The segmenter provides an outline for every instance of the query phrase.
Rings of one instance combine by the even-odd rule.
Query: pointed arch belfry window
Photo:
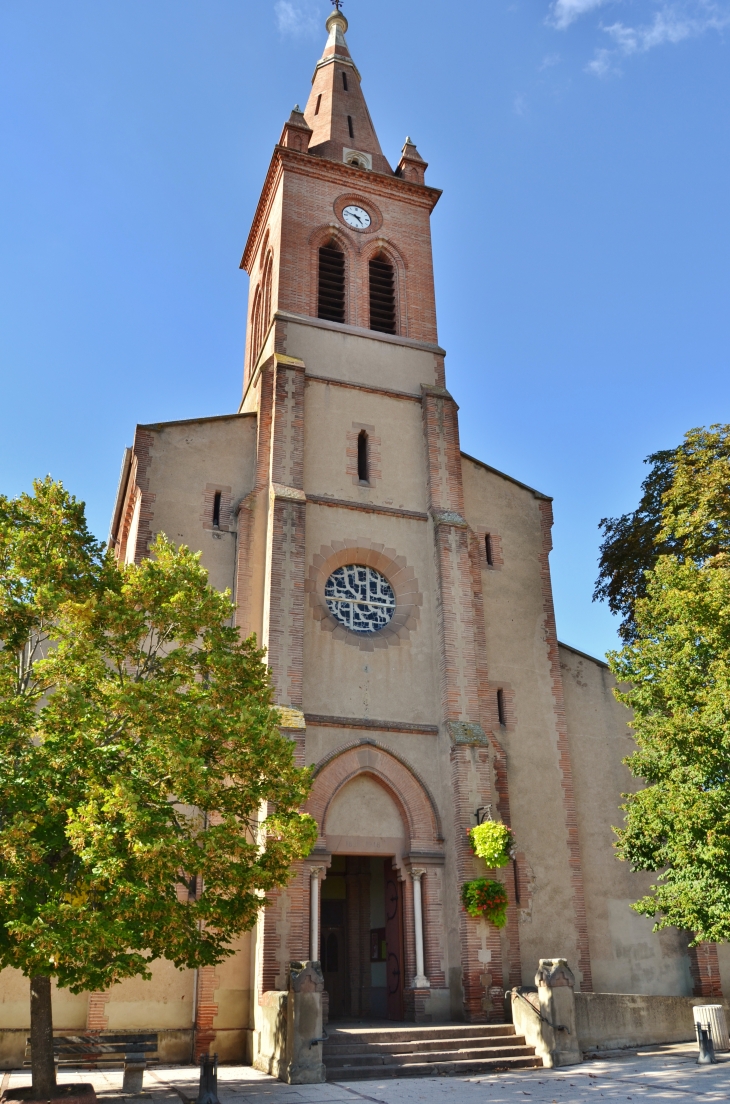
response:
[[[272,284],[273,262],[273,256],[270,251],[266,260],[262,283],[263,289],[262,327],[263,329],[262,340],[271,319],[272,301]]]
[[[391,334],[396,334],[396,314],[394,269],[388,258],[381,254],[369,261],[370,328],[370,329]]]
[[[340,323],[345,323],[345,255],[334,240],[328,244],[319,248],[318,281],[318,318]]]
[[[251,319],[251,369],[255,366],[259,353],[261,345],[262,317],[263,295],[259,285],[255,293]]]

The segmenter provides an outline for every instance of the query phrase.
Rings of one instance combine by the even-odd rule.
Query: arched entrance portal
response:
[[[370,740],[340,749],[318,764],[307,809],[317,820],[321,829],[316,854],[325,860],[321,880],[312,879],[312,893],[320,886],[318,951],[324,971],[331,1018],[417,1018],[417,1002],[427,1000],[431,985],[443,986],[441,895],[443,843],[435,802],[414,768],[390,751]],[[425,895],[425,925],[420,917],[421,886]]]

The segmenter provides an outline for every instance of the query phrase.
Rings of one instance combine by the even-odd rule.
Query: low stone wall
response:
[[[692,1010],[693,1006],[721,1002],[725,1008],[726,1016],[730,1017],[730,1004],[726,999],[596,993],[574,993],[577,1032],[582,1052],[694,1041],[696,1037]]]

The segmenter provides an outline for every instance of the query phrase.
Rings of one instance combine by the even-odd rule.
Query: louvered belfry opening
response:
[[[318,305],[318,317],[323,319],[340,323],[345,323],[345,260],[344,253],[333,243],[319,248]]]
[[[393,267],[383,255],[371,259],[369,264],[370,312],[370,329],[391,334],[396,334],[396,315],[395,304],[394,271]]]

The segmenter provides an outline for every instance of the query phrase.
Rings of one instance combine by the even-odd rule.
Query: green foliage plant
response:
[[[511,830],[501,822],[486,820],[480,824],[470,829],[468,833],[472,848],[475,854],[484,860],[488,868],[501,868],[509,863],[514,845],[514,840]]]
[[[723,480],[730,452],[730,425],[718,424],[689,431],[678,448],[657,451],[644,460],[652,466],[642,485],[642,496],[636,510],[616,518],[604,518],[598,523],[604,537],[600,548],[599,573],[593,596],[593,600],[605,600],[612,612],[623,618],[618,632],[625,643],[634,639],[636,628],[634,611],[637,600],[646,596],[646,573],[652,570],[661,555],[673,555],[682,561],[688,557],[696,562],[716,553],[728,538],[729,506]]]
[[[635,600],[633,637],[620,652],[609,654],[610,667],[621,684],[616,696],[633,710],[632,726],[638,749],[626,761],[633,774],[645,784],[638,792],[624,796],[625,825],[618,831],[617,853],[635,869],[658,872],[657,883],[633,908],[641,914],[656,917],[656,929],[674,926],[694,933],[694,943],[730,940],[730,426],[692,430],[674,456],[672,482],[662,495],[662,514],[656,540],[671,543],[682,550],[662,553],[645,575],[644,596]]]
[[[315,821],[299,812],[310,787],[309,771],[295,766],[292,743],[279,732],[268,671],[254,639],[240,640],[229,597],[211,588],[198,556],[159,537],[142,563],[118,566],[87,531],[83,506],[49,478],[34,485],[34,494],[0,502],[0,967],[15,967],[31,979],[32,1024],[50,1018],[50,977],[73,992],[103,990],[125,977],[150,977],[150,963],[163,956],[181,969],[216,964],[232,952],[231,939],[253,926],[268,892],[287,883],[293,862],[309,854],[317,833]],[[33,1091],[46,1098],[56,1089],[52,1052],[32,1046]]]
[[[484,878],[480,878],[463,883],[461,890],[461,899],[463,907],[471,917],[485,919],[498,928],[502,928],[506,925],[508,899],[504,886],[500,882]]]

